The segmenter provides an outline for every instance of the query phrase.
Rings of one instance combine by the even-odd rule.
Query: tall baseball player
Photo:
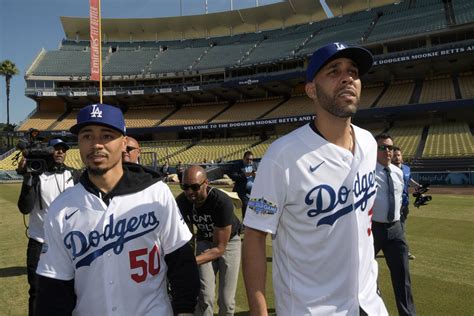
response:
[[[106,104],[95,104],[83,108],[77,115],[77,124],[71,128],[71,132],[77,135],[81,157],[87,168],[77,185],[65,191],[63,195],[52,203],[45,221],[45,245],[37,270],[39,277],[39,290],[37,298],[37,312],[41,315],[140,315],[182,315],[193,313],[199,291],[199,276],[193,251],[188,242],[192,237],[178,209],[169,187],[159,180],[159,176],[136,164],[122,164],[122,153],[126,148],[125,123],[120,109]],[[172,302],[168,293],[168,281],[171,291]]]
[[[376,284],[378,268],[374,259],[373,240],[371,232],[371,211],[376,191],[375,177],[376,155],[376,143],[370,133],[351,124],[351,119],[358,107],[361,89],[360,77],[370,69],[373,59],[370,52],[360,47],[350,47],[342,43],[331,43],[314,52],[307,68],[305,89],[309,98],[313,101],[316,115],[314,121],[273,142],[260,163],[244,222],[246,230],[243,246],[243,271],[251,315],[268,315],[265,297],[266,255],[265,250],[266,234],[272,234],[273,246],[273,283],[276,313],[280,315],[388,315],[387,311],[381,298],[378,294]]]

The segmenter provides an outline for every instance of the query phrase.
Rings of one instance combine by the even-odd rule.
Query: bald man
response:
[[[176,199],[177,203],[186,222],[190,228],[194,225],[197,229],[195,234],[196,242],[196,260],[198,264],[201,284],[201,288],[195,315],[213,315],[216,280],[216,274],[219,273],[219,296],[218,301],[219,311],[218,315],[233,315],[235,310],[235,298],[241,253],[241,242],[239,234],[241,223],[234,213],[233,203],[229,196],[217,189],[209,186],[206,172],[201,166],[191,166],[184,171],[183,180],[180,185],[183,192]]]
[[[130,136],[127,136],[127,140],[126,149],[127,150],[122,153],[122,157],[123,161],[128,162],[135,163],[139,163],[139,158],[141,151],[140,146],[137,140]]]

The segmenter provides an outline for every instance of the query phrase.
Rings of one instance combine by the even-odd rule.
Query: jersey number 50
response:
[[[155,245],[148,254],[148,248],[144,248],[132,251],[129,252],[130,264],[130,269],[140,269],[140,272],[131,274],[131,278],[138,283],[145,281],[149,273],[153,276],[159,273],[160,269],[160,256],[157,245]]]

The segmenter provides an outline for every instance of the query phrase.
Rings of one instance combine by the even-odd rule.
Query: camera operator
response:
[[[29,239],[27,251],[27,275],[29,286],[29,316],[34,315],[34,303],[36,295],[36,270],[44,240],[43,224],[47,209],[53,200],[63,192],[67,188],[73,186],[78,175],[63,164],[66,156],[66,152],[70,147],[60,139],[52,139],[48,142],[48,146],[51,150],[51,156],[44,160],[45,170],[40,169],[31,168],[32,161],[28,162],[28,153],[21,161],[17,170],[24,178],[18,203],[18,207],[21,213],[25,214],[29,214],[29,224],[27,228],[27,235]]]

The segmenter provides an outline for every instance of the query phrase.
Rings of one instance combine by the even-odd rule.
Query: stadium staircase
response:
[[[250,55],[265,39],[265,37],[261,39],[256,43],[237,61],[237,65],[241,65]]]
[[[372,108],[376,107],[379,101],[384,95],[387,90],[388,90],[389,86],[389,84],[384,84],[384,87],[382,91],[376,98],[372,104],[371,103],[370,108]]]
[[[427,137],[428,136],[429,126],[424,126],[422,134],[421,139],[420,141],[414,157],[414,160],[420,159],[422,156],[424,148],[426,143]]]
[[[423,87],[423,80],[416,80],[415,82],[415,86],[413,90],[412,94],[409,101],[409,104],[417,104],[420,98]]]
[[[289,100],[291,98],[288,96],[286,97],[280,102],[269,110],[264,113],[258,117],[257,118],[257,119],[261,119],[263,118],[270,113]]]
[[[212,46],[205,48],[204,50],[201,54],[201,55],[196,58],[189,67],[190,71],[191,70],[196,66],[197,66],[202,59],[207,53],[208,55],[209,50],[212,49]]]
[[[216,114],[206,121],[206,123],[210,123],[211,122],[221,114],[223,113],[233,106],[236,102],[234,101],[230,102],[229,102],[228,106],[225,107],[225,108],[218,112]]]
[[[54,130],[55,127],[62,121],[72,112],[72,108],[68,108],[64,113],[60,115],[56,121],[49,127],[49,129]]]
[[[376,25],[380,17],[380,16],[384,13],[380,12],[376,14],[375,15],[368,29],[363,33],[362,38],[362,42],[364,42],[365,43],[369,37]]]
[[[445,0],[444,2],[443,0],[445,14],[447,23],[450,26],[452,26],[456,24],[455,15],[454,16],[454,11],[451,0]]]
[[[181,109],[181,106],[176,106],[174,110],[169,113],[160,120],[159,124],[156,125],[158,125],[165,121],[175,113]]]
[[[456,99],[458,100],[463,98],[462,95],[459,83],[458,75],[453,74],[452,77],[453,84],[455,96]]]

